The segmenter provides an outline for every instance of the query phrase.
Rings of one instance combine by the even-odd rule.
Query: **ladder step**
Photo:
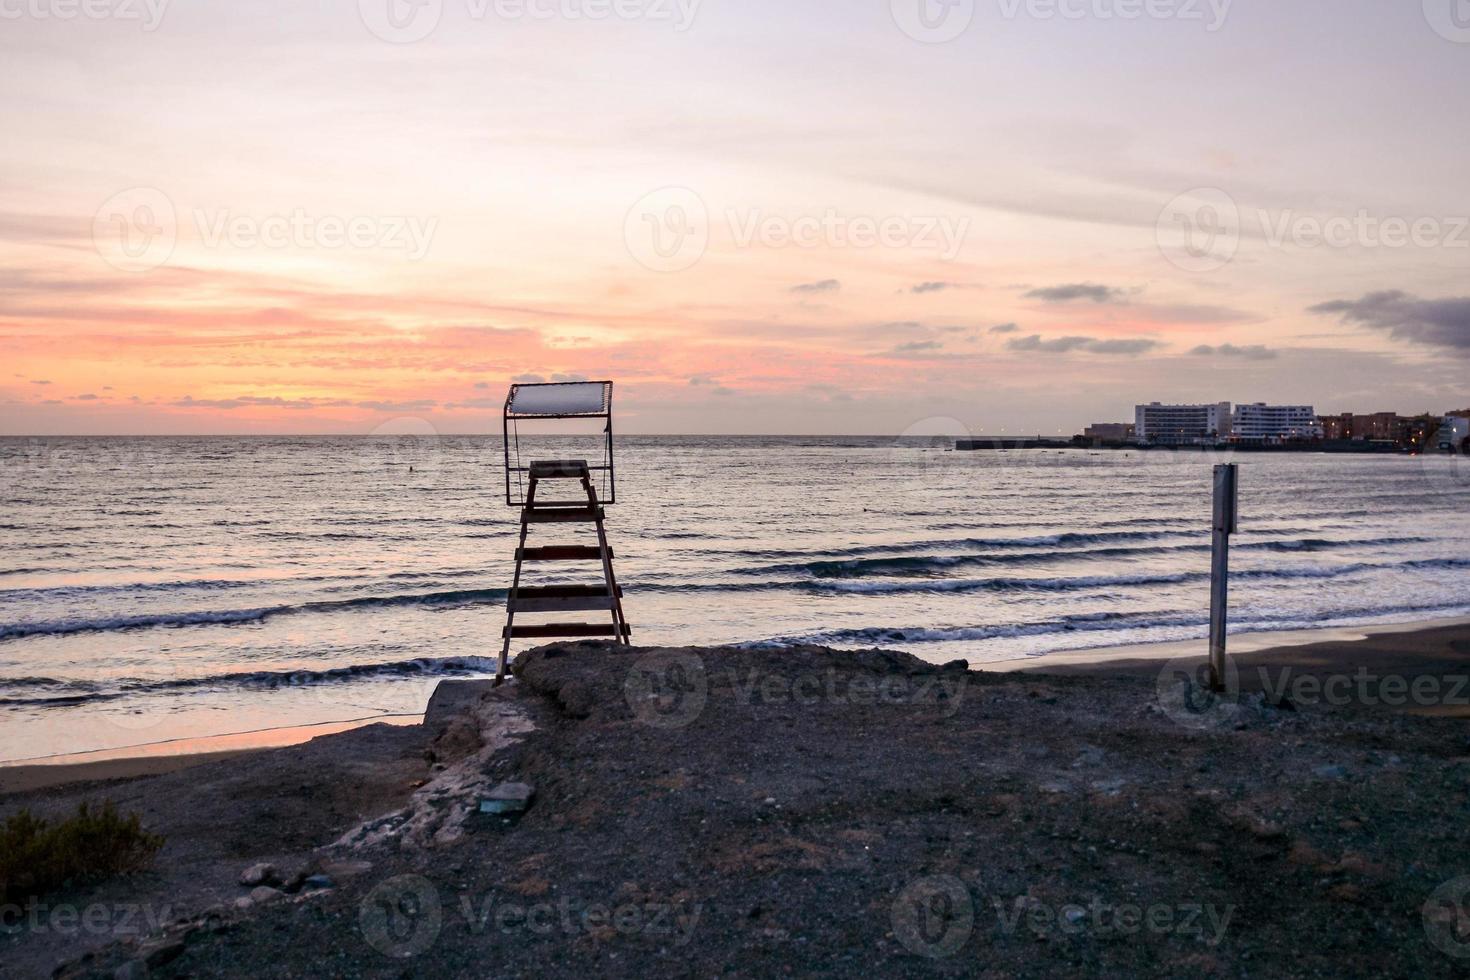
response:
[[[558,561],[601,560],[603,552],[596,546],[576,546],[561,545],[557,546],[545,546],[517,549],[516,555],[517,561]],[[608,547],[607,556],[609,560],[614,558],[613,548]]]
[[[577,508],[560,508],[548,509],[532,508],[524,512],[523,521],[528,524],[590,522],[603,519],[605,515],[602,508],[592,508],[584,506]]]
[[[593,586],[563,586],[521,587],[515,596],[508,601],[509,610],[513,612],[538,613],[573,611],[611,610],[614,606],[614,601],[605,585]],[[624,594],[620,586],[616,591],[619,598]]]
[[[527,625],[516,625],[503,628],[503,637],[515,638],[581,637],[586,636],[618,636],[619,626],[611,623],[599,624],[577,623],[561,623],[559,624]],[[621,624],[621,634],[630,636],[631,628],[627,624]]]

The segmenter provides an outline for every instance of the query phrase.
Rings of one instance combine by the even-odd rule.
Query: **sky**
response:
[[[1470,137],[1462,97],[1470,88],[1469,0],[510,0],[0,0],[0,434],[495,432],[512,381],[612,378],[624,433],[1071,434],[1094,422],[1129,420],[1138,401],[1270,401],[1336,411],[1446,411],[1470,407]]]

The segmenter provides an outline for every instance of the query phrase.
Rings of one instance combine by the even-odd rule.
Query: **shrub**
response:
[[[121,816],[110,801],[98,808],[82,802],[76,814],[56,822],[39,818],[24,810],[0,823],[0,901],[45,893],[61,886],[140,870],[148,865],[162,845],[164,839],[142,829],[138,815]]]

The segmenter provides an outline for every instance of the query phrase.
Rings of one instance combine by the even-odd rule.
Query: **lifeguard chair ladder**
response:
[[[520,638],[610,637],[619,644],[631,645],[630,630],[622,609],[622,590],[617,584],[613,566],[614,554],[606,538],[604,502],[599,499],[593,476],[598,471],[608,483],[609,503],[615,500],[612,457],[611,382],[515,385],[506,401],[506,457],[507,503],[515,503],[511,480],[526,477],[513,583],[507,601],[507,615],[496,681],[500,684],[507,672],[511,641]],[[582,459],[533,461],[527,467],[519,463],[519,433],[511,434],[516,419],[568,419],[572,418],[605,419],[605,459],[600,467]],[[601,566],[602,584],[523,585],[526,563],[563,563],[596,560]],[[596,545],[528,545],[532,526],[591,524],[596,532]],[[517,623],[517,615],[571,612],[575,611],[607,611],[611,622]],[[537,499],[543,482],[580,482],[582,495],[569,494],[573,499]]]

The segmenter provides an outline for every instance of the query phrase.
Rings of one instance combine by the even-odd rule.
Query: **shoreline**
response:
[[[405,714],[169,740],[142,745],[0,762],[0,796],[79,784],[153,776],[269,750],[305,744],[312,740],[377,724],[408,727],[424,724],[425,714]],[[1318,671],[1330,666],[1326,660],[1341,658],[1343,667],[1360,666],[1350,661],[1352,646],[1377,638],[1394,638],[1395,661],[1408,673],[1442,669],[1450,658],[1443,650],[1432,650],[1432,634],[1470,627],[1470,616],[1405,623],[1234,634],[1230,638],[1230,655],[1246,658],[1251,666],[1272,661],[1304,671]],[[1126,674],[1157,671],[1161,663],[1181,658],[1205,658],[1205,639],[1193,639],[1095,648],[970,665],[972,671],[997,674],[1026,673]],[[1306,648],[1326,648],[1330,657],[1291,656],[1292,651],[1307,653]],[[1404,647],[1415,644],[1417,637],[1427,648],[1418,654]]]
[[[0,795],[27,792],[87,782],[106,781],[158,775],[267,750],[303,744],[318,738],[378,724],[410,727],[423,724],[424,714],[376,716],[344,721],[281,727],[205,736],[177,738],[137,745],[0,762]]]
[[[1421,633],[1470,625],[1470,615],[1402,623],[1323,627],[1293,630],[1244,632],[1229,635],[1227,649],[1230,655],[1267,653],[1320,644],[1351,644],[1380,636]],[[1158,662],[1193,656],[1204,657],[1207,651],[1208,638],[1202,638],[1105,646],[976,664],[971,669],[1001,673],[1047,669],[1051,667],[1100,667],[1132,661]]]

